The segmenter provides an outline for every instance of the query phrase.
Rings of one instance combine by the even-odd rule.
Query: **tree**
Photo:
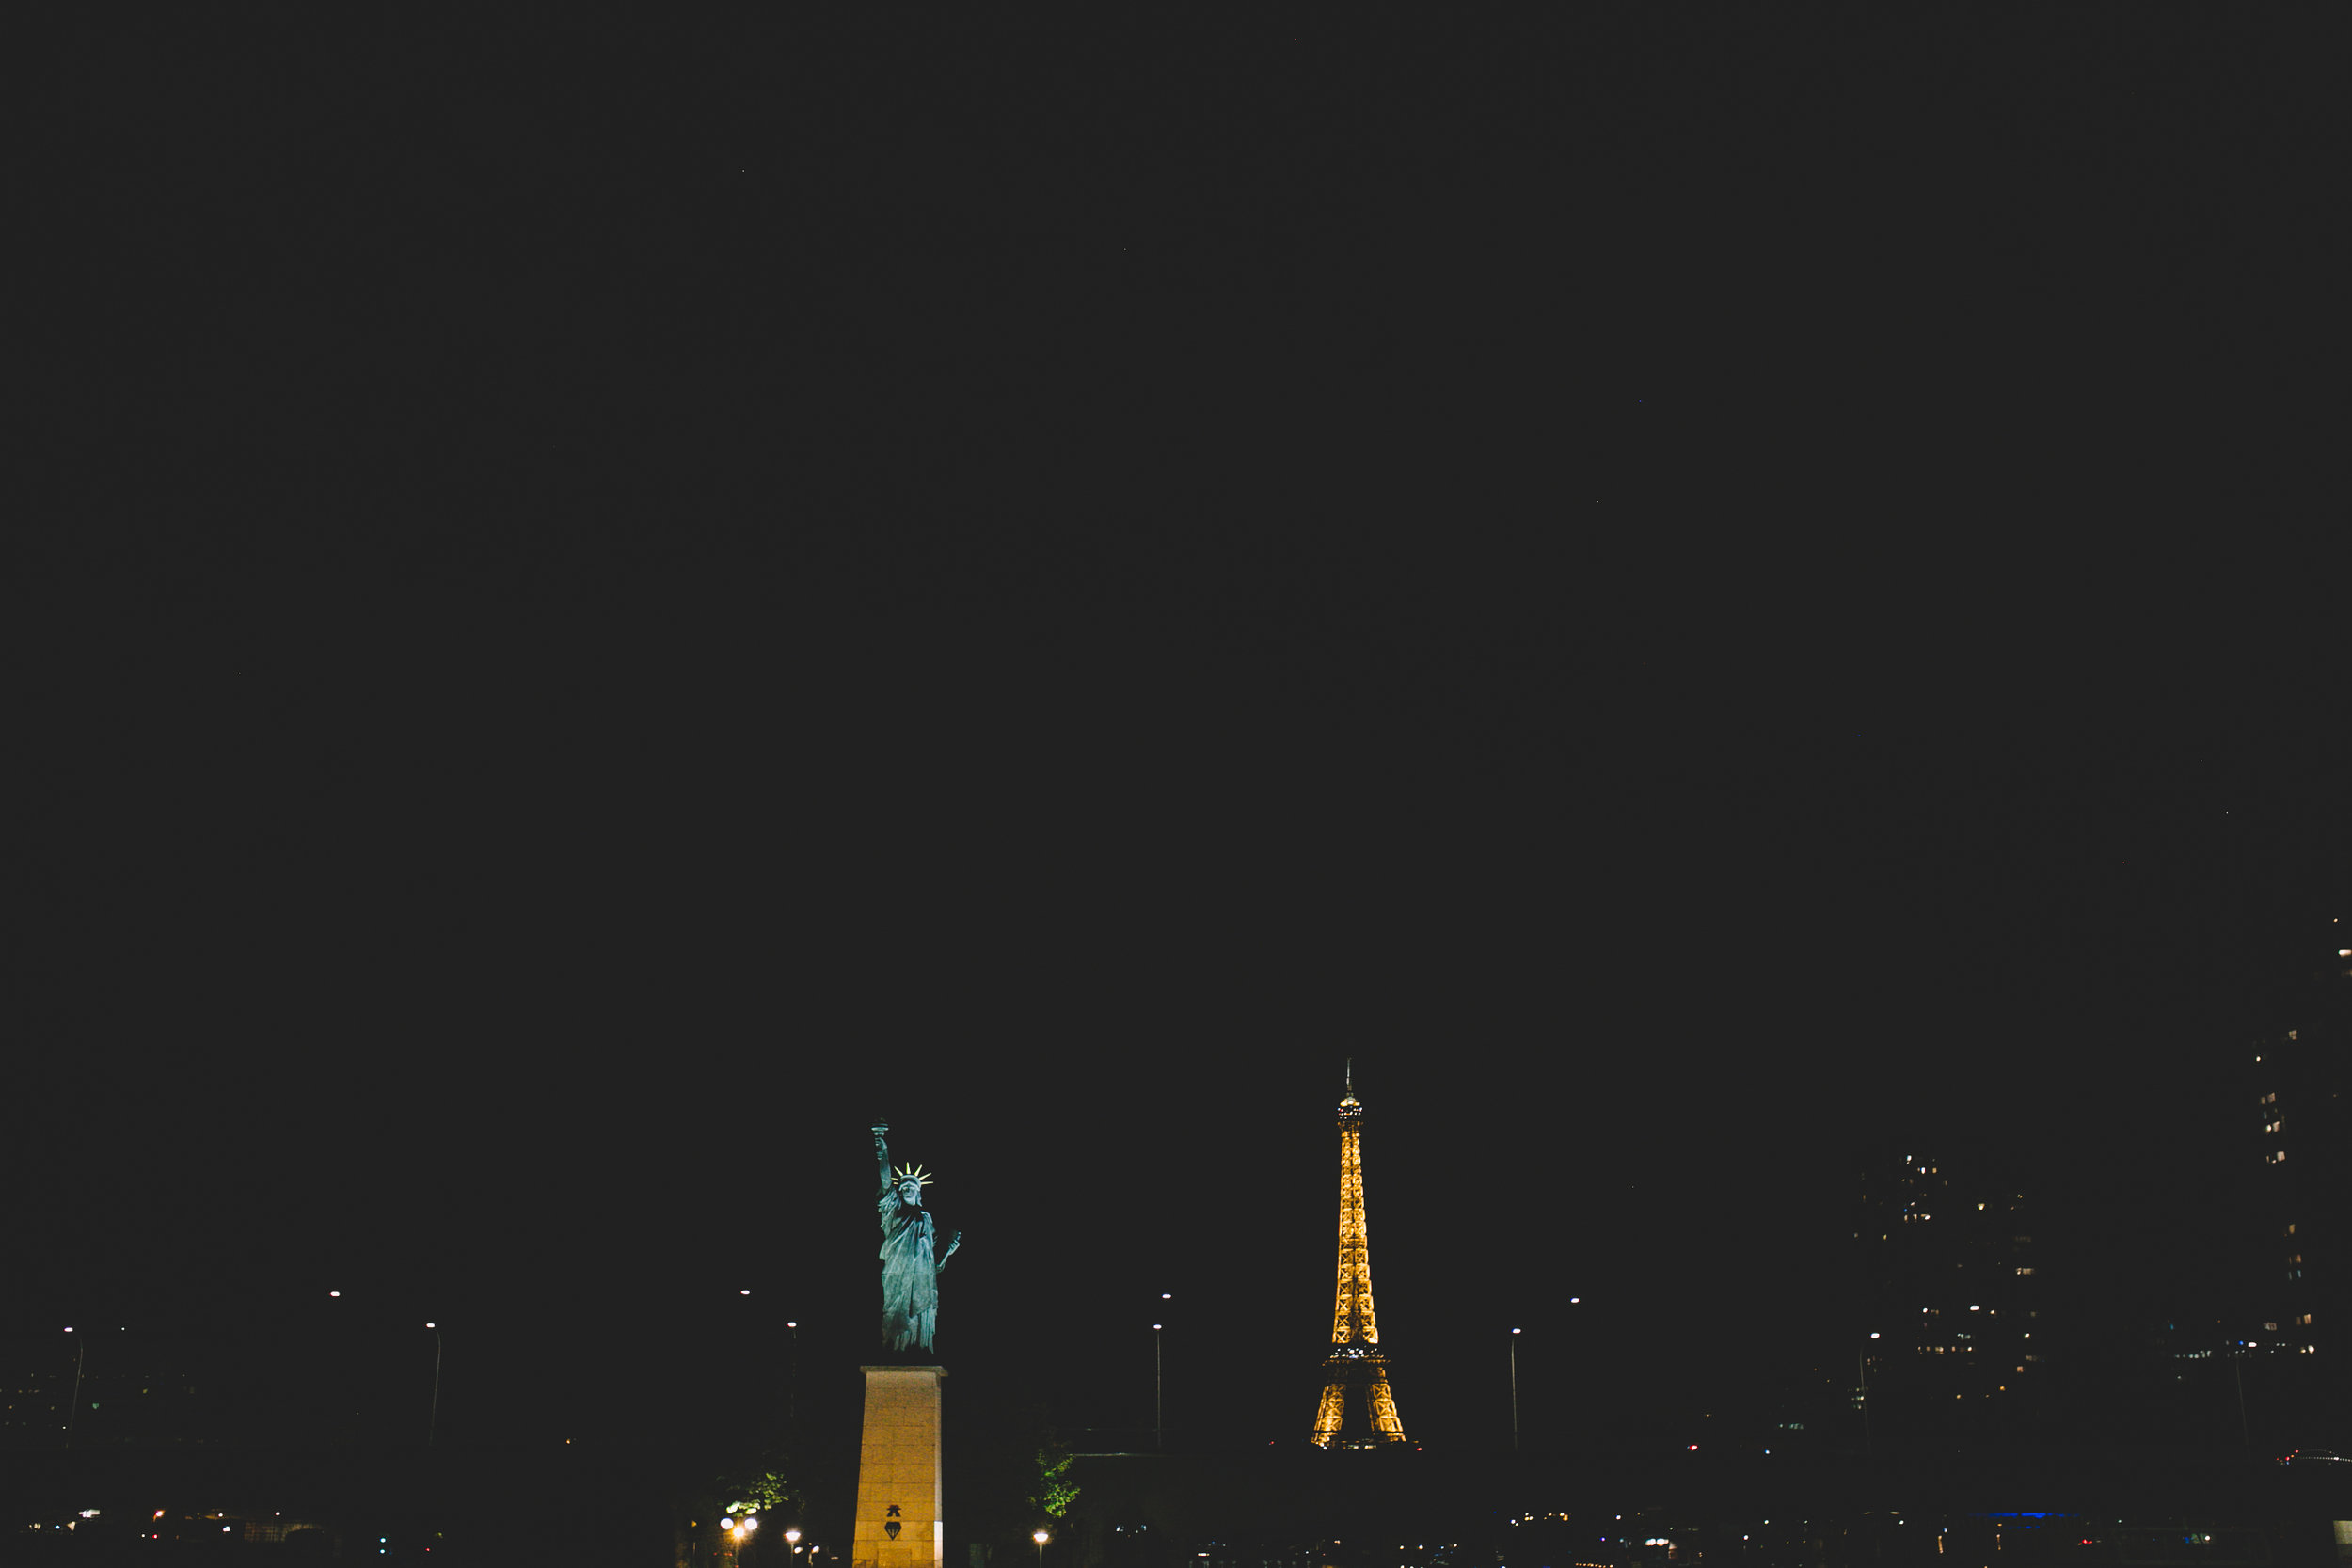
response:
[[[1073,1456],[1066,1445],[1049,1428],[1043,1433],[1036,1453],[1035,1490],[1028,1500],[1033,1509],[1057,1521],[1061,1520],[1079,1495],[1080,1489],[1064,1479],[1073,1461]]]
[[[797,1517],[806,1506],[790,1452],[778,1445],[758,1452],[744,1465],[727,1470],[713,1480],[713,1486],[725,1500],[723,1511],[726,1515],[771,1515]]]

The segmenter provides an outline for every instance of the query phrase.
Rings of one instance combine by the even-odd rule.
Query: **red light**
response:
[[[1692,1444],[1689,1446],[1689,1451],[1696,1451],[1698,1445]]]

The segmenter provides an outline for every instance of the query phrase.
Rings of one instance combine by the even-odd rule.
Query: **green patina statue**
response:
[[[961,1231],[951,1233],[943,1248],[935,1246],[932,1216],[922,1205],[922,1189],[932,1178],[912,1164],[894,1172],[886,1141],[887,1124],[878,1122],[872,1129],[880,1170],[880,1191],[877,1205],[882,1238],[881,1250],[884,1339],[898,1352],[918,1345],[925,1353],[932,1352],[937,1314],[937,1276],[960,1244]]]

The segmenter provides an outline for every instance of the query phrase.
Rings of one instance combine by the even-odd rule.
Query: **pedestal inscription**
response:
[[[944,1568],[944,1530],[941,1454],[941,1380],[947,1374],[937,1366],[864,1367],[866,1384],[851,1568]]]

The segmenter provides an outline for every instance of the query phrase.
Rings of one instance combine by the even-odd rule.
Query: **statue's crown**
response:
[[[904,1166],[894,1170],[893,1186],[909,1180],[914,1180],[919,1188],[930,1184],[932,1180],[931,1176],[915,1164],[911,1163]]]

